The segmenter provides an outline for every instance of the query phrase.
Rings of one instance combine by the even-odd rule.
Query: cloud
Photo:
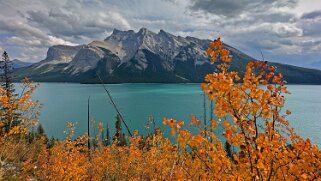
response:
[[[56,36],[49,36],[51,35],[48,36],[49,40],[48,42],[50,46],[55,45],[64,45],[75,46],[79,44],[72,43],[63,39],[55,37]]]
[[[17,47],[16,49],[18,52],[19,53],[15,55],[15,58],[23,61],[34,62],[39,62],[37,61],[42,60],[46,57],[47,47],[28,47],[24,46],[26,47]],[[10,52],[9,53],[10,55]]]
[[[304,19],[312,19],[321,18],[321,11],[312,11],[314,12],[304,13],[301,18]]]
[[[242,14],[250,12],[253,13],[262,12],[266,12],[272,9],[275,9],[285,7],[293,7],[297,4],[298,0],[254,0],[256,1],[250,0],[236,0],[238,1],[232,0],[191,0],[192,4],[190,7],[192,10],[197,11],[214,14],[227,17],[236,17],[241,15]]]
[[[264,51],[265,59],[309,67],[314,67],[313,62],[317,62],[321,54],[321,49],[319,41],[321,40],[321,34],[320,30],[321,26],[320,10],[311,12],[299,13],[292,10],[298,5],[298,1],[289,1],[285,0],[279,1],[274,1],[269,4],[265,1],[253,1],[245,4],[246,0],[236,1],[204,1],[190,0],[193,2],[189,8],[191,15],[195,14],[211,21],[210,25],[226,42],[239,49],[255,57],[260,58],[260,51]],[[263,5],[256,5],[255,2],[259,2]],[[221,9],[216,9],[210,6],[216,6]],[[231,5],[236,8],[226,8]],[[227,6],[220,6],[220,2]],[[302,62],[298,61],[300,57]]]
[[[80,1],[70,0],[63,6],[59,8],[52,8],[41,10],[32,10],[27,12],[28,17],[28,21],[35,24],[40,27],[47,30],[53,34],[61,36],[84,36],[98,37],[106,32],[111,30],[114,28],[126,29],[130,29],[130,25],[128,21],[119,13],[107,8],[106,9],[102,8],[100,3],[96,2],[87,6],[83,5]]]
[[[25,0],[21,1],[13,0],[11,1],[0,1],[0,36],[1,38],[0,45],[7,48],[13,56],[21,59],[28,60],[28,54],[30,61],[41,60],[35,58],[42,58],[45,54],[45,50],[50,46],[58,44],[71,45],[86,43],[95,39],[100,39],[106,36],[113,28],[130,29],[130,25],[126,19],[119,13],[110,8],[100,1],[96,0],[91,1],[71,0],[59,0],[37,1],[33,0],[27,1]],[[37,56],[33,55],[40,54]]]
[[[36,38],[31,38],[33,39],[27,38],[22,38],[15,36],[11,36],[13,37],[9,37],[7,42],[10,44],[18,46],[40,46],[42,45],[42,41],[40,39]]]
[[[3,32],[9,32],[13,34],[17,34],[25,36],[34,36],[40,38],[46,38],[46,35],[40,30],[25,23],[26,22],[18,21],[7,21],[4,19],[0,19],[0,31]]]
[[[304,30],[303,33],[305,37],[309,37],[311,42],[312,40],[314,41],[320,38],[321,34],[321,30],[320,32],[321,26],[321,11],[314,11],[310,12],[304,13],[298,21],[297,23],[299,27],[300,27]]]

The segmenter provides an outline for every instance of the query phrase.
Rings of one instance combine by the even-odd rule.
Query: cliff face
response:
[[[83,46],[72,46],[60,45],[57,45],[50,47],[47,52],[47,56],[46,59],[41,62],[41,64],[46,63],[56,64],[63,63],[68,63],[73,59],[76,54]]]
[[[15,73],[17,80],[27,75],[36,81],[74,82],[89,83],[98,83],[97,73],[101,76],[106,83],[145,82],[179,83],[184,82],[202,82],[204,75],[214,71],[214,67],[208,63],[208,57],[205,52],[210,41],[189,37],[185,37],[175,36],[162,30],[157,33],[152,32],[145,28],[141,28],[137,33],[132,30],[126,31],[122,31],[115,29],[111,35],[102,41],[93,41],[87,45],[75,46],[69,46],[57,45],[49,48],[46,59],[30,67],[21,69]],[[304,72],[310,75],[311,79],[302,81],[299,83],[310,83],[321,84],[321,71],[315,70],[311,70],[282,64],[278,64],[278,67],[285,71],[290,70],[288,76],[286,72],[284,77],[289,77],[292,83],[296,83],[296,76],[294,72],[300,75]],[[231,65],[231,69],[236,71],[244,69],[247,62],[253,58],[228,45],[223,45],[230,51],[233,56],[233,60]]]

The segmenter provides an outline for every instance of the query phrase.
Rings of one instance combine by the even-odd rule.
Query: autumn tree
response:
[[[36,142],[30,142],[29,137],[29,131],[33,129],[38,122],[39,110],[39,103],[32,99],[31,95],[36,89],[37,85],[32,83],[28,79],[24,79],[21,84],[23,88],[23,90],[19,96],[15,96],[15,101],[8,101],[9,99],[6,93],[5,87],[1,86],[0,89],[0,106],[3,108],[7,108],[7,110],[1,112],[1,119],[0,126],[3,128],[8,125],[5,118],[7,118],[7,111],[13,108],[15,111],[19,112],[19,120],[13,124],[4,132],[3,131],[0,140],[0,180],[8,180],[10,175],[17,175],[22,167],[24,161],[30,158],[33,158],[35,154],[39,153],[37,150]]]
[[[233,156],[237,164],[234,164],[236,170],[246,169],[239,173],[241,177],[262,180],[266,180],[277,179],[285,177],[289,179],[314,179],[320,177],[320,151],[313,153],[307,150],[318,150],[316,146],[312,144],[309,139],[305,140],[299,137],[292,128],[289,127],[289,122],[286,117],[292,113],[288,110],[283,110],[286,98],[285,94],[290,94],[285,85],[286,81],[283,78],[283,74],[278,71],[277,67],[271,65],[266,62],[254,60],[249,62],[246,67],[245,74],[241,77],[238,72],[229,71],[229,66],[232,59],[229,50],[225,49],[219,38],[211,43],[206,53],[211,57],[211,63],[218,61],[217,67],[218,71],[211,74],[206,75],[205,79],[206,83],[202,84],[202,89],[208,96],[209,100],[213,100],[215,104],[214,112],[217,118],[224,120],[223,125],[225,131],[223,135],[226,137],[228,143],[241,151]],[[306,165],[302,165],[293,170],[293,163],[300,165],[303,154],[307,158]],[[309,165],[318,161],[318,166],[316,167]],[[308,166],[313,170],[307,171]],[[288,145],[293,145],[292,150]]]

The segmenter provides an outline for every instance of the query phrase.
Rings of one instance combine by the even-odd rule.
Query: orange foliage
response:
[[[32,157],[36,154],[38,148],[36,144],[30,144],[30,142],[28,130],[32,129],[37,124],[37,120],[39,108],[39,103],[32,99],[31,95],[38,86],[27,79],[23,79],[21,86],[23,87],[23,92],[19,95],[13,96],[9,98],[5,90],[0,86],[0,108],[1,106],[0,115],[1,118],[0,123],[0,180],[9,179],[7,176],[17,174],[16,171],[23,167],[22,163],[26,160]],[[11,128],[6,132],[6,127],[14,119],[19,123],[8,128]],[[13,115],[14,113],[18,115],[17,117],[7,116],[9,114]],[[12,120],[8,120],[7,117],[10,117]],[[13,101],[8,101],[11,99],[16,99]]]
[[[176,138],[176,142],[171,142],[162,136],[162,132],[157,128],[153,135],[144,138],[137,133],[129,139],[129,146],[118,146],[114,144],[110,146],[105,146],[100,142],[96,148],[89,150],[86,145],[88,137],[81,137],[73,141],[70,136],[65,140],[55,142],[53,148],[49,148],[39,140],[40,148],[37,154],[25,161],[22,171],[23,178],[36,178],[42,180],[321,180],[321,151],[317,146],[311,143],[309,139],[304,139],[297,135],[293,129],[289,127],[287,117],[291,112],[287,110],[282,112],[285,101],[284,94],[288,94],[282,74],[277,72],[277,68],[261,61],[250,61],[247,65],[243,75],[229,70],[229,64],[232,59],[228,50],[224,48],[223,43],[218,39],[212,42],[207,50],[213,65],[216,60],[218,71],[205,76],[205,81],[202,85],[202,89],[207,95],[209,100],[213,100],[215,104],[214,112],[218,120],[222,121],[211,120],[212,131],[220,125],[224,128],[223,135],[234,151],[225,149],[224,144],[213,132],[201,130],[201,122],[196,116],[191,116],[190,126],[196,125],[200,130],[195,135],[188,130],[182,128],[184,122],[165,118],[162,124],[170,126],[172,135]]]

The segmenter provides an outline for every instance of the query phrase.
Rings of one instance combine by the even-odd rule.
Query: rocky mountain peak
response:
[[[59,45],[55,45],[51,47],[50,47],[47,52],[47,56],[44,62],[53,63],[53,64],[58,63],[67,63],[71,61],[76,54],[83,46],[75,46]]]
[[[116,34],[121,32],[121,30],[114,28],[112,34]]]
[[[143,35],[150,34],[150,33],[154,34],[154,33],[146,28],[142,27],[144,28],[141,28],[138,32],[138,34]]]
[[[133,30],[123,31],[116,29],[114,29],[111,35],[107,37],[104,41],[121,41],[129,37],[130,36],[134,35],[136,33]]]
[[[175,37],[175,36],[161,29],[158,33],[158,35],[163,36],[171,37]]]

